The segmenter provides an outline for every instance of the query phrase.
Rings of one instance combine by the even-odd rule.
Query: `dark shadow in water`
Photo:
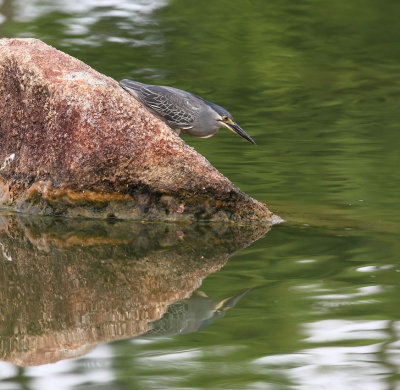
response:
[[[234,253],[261,237],[269,230],[269,226],[249,225],[245,226],[212,224],[144,224],[119,221],[75,220],[14,215],[0,215],[0,297],[1,301],[0,318],[0,359],[22,366],[43,364],[82,355],[98,343],[117,339],[135,337],[149,332],[153,334],[174,334],[192,332],[199,330],[231,308],[243,294],[216,303],[199,293],[190,297],[207,275],[221,268]],[[180,309],[178,321],[172,322],[170,313]]]

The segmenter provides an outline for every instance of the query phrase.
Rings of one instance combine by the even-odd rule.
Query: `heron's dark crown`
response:
[[[202,98],[200,99],[204,101],[205,105],[206,104],[219,114],[221,116],[227,116],[233,120],[233,117],[227,110],[220,106],[214,103],[208,101]]]

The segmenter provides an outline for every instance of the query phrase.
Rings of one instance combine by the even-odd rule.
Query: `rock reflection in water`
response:
[[[172,303],[189,298],[207,275],[221,268],[235,251],[245,247],[265,234],[269,226],[206,225],[148,224],[132,223],[120,221],[73,220],[15,215],[0,215],[0,298],[2,303],[0,311],[0,358],[18,365],[38,365],[81,355],[100,342],[138,336],[157,328],[156,324]],[[207,298],[198,308],[192,305],[191,313],[197,312],[198,316],[186,331],[194,331],[205,326],[210,319],[215,319],[227,308],[232,307],[240,295],[216,304]],[[165,333],[176,333],[170,325],[166,325],[164,320]],[[203,311],[204,302],[209,306]]]

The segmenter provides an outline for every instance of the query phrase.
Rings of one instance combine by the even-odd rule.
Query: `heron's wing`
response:
[[[130,82],[123,86],[135,91],[140,101],[160,115],[163,118],[173,127],[184,129],[188,129],[193,127],[193,122],[197,117],[200,109],[200,105],[197,98],[193,96],[188,92],[169,87],[150,85],[130,81]]]
[[[142,91],[142,95],[143,103],[155,111],[168,121],[171,126],[183,129],[188,129],[192,127],[194,120],[198,117],[199,107],[197,100],[192,99],[188,92],[177,90],[173,90],[172,88],[157,86],[146,86]]]

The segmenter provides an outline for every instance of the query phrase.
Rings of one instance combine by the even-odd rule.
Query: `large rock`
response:
[[[247,196],[216,170],[206,159],[184,143],[173,131],[121,88],[116,81],[95,71],[83,63],[35,39],[0,39],[0,163],[0,207],[8,207],[22,212],[74,216],[109,217],[140,219],[262,221],[271,222],[272,214],[265,205]]]

